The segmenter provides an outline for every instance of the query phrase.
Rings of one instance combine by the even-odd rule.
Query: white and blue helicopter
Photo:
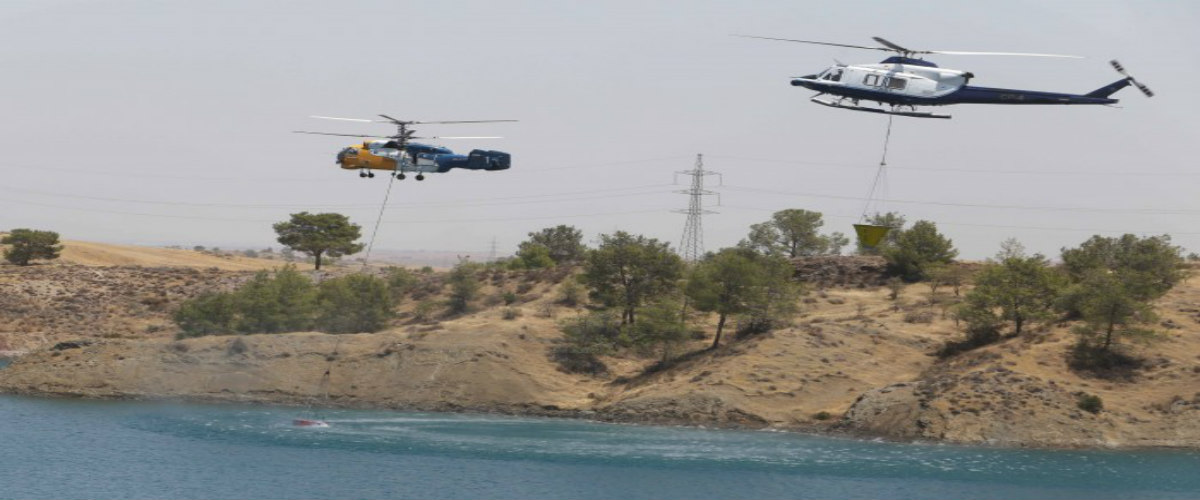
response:
[[[1085,94],[1077,94],[981,87],[966,85],[974,75],[970,72],[944,68],[920,58],[926,54],[955,55],[991,55],[1080,58],[1068,55],[1025,53],[912,50],[878,37],[872,37],[882,47],[873,47],[814,41],[744,35],[733,35],[741,37],[893,52],[897,54],[876,64],[837,64],[819,73],[793,78],[790,84],[820,92],[810,100],[822,105],[843,109],[924,118],[951,118],[947,115],[918,111],[917,106],[939,106],[957,104],[1084,105],[1112,105],[1119,101],[1109,96],[1128,86],[1135,86],[1149,98],[1154,92],[1128,74],[1116,59],[1109,62],[1124,78]],[[890,108],[862,106],[861,101],[876,102]]]

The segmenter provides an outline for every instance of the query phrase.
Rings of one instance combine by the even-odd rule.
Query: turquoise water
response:
[[[0,498],[565,498],[897,498],[1200,498],[1200,453],[1173,451],[1047,451],[888,443],[815,437],[783,433],[600,424],[581,421],[379,411],[328,411],[320,415],[333,425],[326,429],[293,428],[289,423],[301,411],[276,407],[85,401],[0,396]]]

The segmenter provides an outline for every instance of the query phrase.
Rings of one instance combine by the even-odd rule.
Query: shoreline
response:
[[[812,437],[926,446],[945,446],[1002,450],[1023,450],[1068,451],[1075,450],[1123,452],[1130,451],[1200,451],[1200,447],[1187,445],[1023,443],[983,442],[962,442],[946,440],[908,439],[851,430],[839,427],[837,423],[827,427],[815,426],[755,426],[726,422],[701,423],[653,418],[642,421],[603,418],[603,413],[593,410],[546,409],[530,404],[530,408],[520,409],[512,407],[475,407],[446,403],[439,405],[391,405],[365,402],[340,404],[312,405],[313,410],[355,410],[430,413],[470,416],[479,415],[496,415],[509,417],[575,420],[601,424],[660,427],[672,427],[701,430],[785,433]],[[116,395],[88,395],[66,392],[0,391],[0,397],[71,400],[148,402],[214,405],[237,405],[284,408],[309,408],[309,405],[297,401],[275,400],[231,395],[227,397],[208,396]]]

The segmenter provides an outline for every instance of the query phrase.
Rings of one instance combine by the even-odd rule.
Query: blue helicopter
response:
[[[453,169],[493,171],[504,170],[511,168],[511,155],[506,152],[474,149],[467,155],[455,154],[446,147],[409,142],[414,139],[500,139],[495,136],[446,136],[416,137],[411,125],[424,124],[457,124],[515,122],[515,120],[418,121],[402,120],[381,114],[382,120],[313,116],[314,118],[362,123],[388,123],[397,127],[397,134],[386,136],[305,131],[293,131],[297,133],[373,139],[345,147],[336,155],[336,165],[345,170],[358,170],[360,178],[375,178],[374,170],[388,171],[398,180],[405,180],[408,173],[415,173],[415,180],[425,180],[425,173],[445,173]]]
[[[1149,98],[1154,92],[1128,74],[1117,60],[1109,62],[1123,78],[1086,94],[1074,94],[971,86],[967,84],[974,75],[966,71],[942,68],[919,57],[926,54],[959,55],[991,55],[1080,58],[1075,56],[1053,54],[912,50],[878,37],[872,37],[882,47],[873,47],[814,41],[742,35],[733,35],[741,37],[893,52],[897,54],[877,64],[837,64],[819,73],[793,78],[790,84],[820,92],[810,100],[816,103],[835,108],[922,118],[950,118],[949,115],[918,111],[916,106],[939,106],[957,104],[1084,105],[1112,105],[1119,101],[1109,96],[1128,86],[1135,86]],[[890,108],[862,106],[861,101],[877,102]]]

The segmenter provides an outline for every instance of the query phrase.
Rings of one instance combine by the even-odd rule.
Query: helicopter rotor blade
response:
[[[330,120],[347,121],[365,123],[387,123],[386,121],[365,119],[352,118],[330,117],[326,116],[310,115],[311,118],[325,119]]]
[[[412,139],[501,139],[504,137],[496,136],[431,136],[427,137],[412,137]]]
[[[915,53],[917,52],[898,45],[880,37],[872,37],[872,39],[891,50],[903,53]]]
[[[419,122],[406,121],[397,119],[384,114],[379,114],[378,116],[385,118],[388,122],[393,123],[399,125],[404,124],[408,124],[417,123]]]
[[[972,55],[995,56],[1012,56],[1035,57],[1073,58],[1078,59],[1085,58],[1082,56],[1055,54],[1033,53],[999,52],[986,52],[964,51],[918,51],[914,53],[923,54],[954,55]]]
[[[1155,93],[1145,85],[1133,78],[1118,61],[1114,59],[1109,62],[1119,74],[1128,79],[1130,83],[1141,91],[1145,95],[1148,97],[1153,97]]]
[[[368,138],[380,138],[383,136],[375,135],[352,134],[334,133],[319,132],[309,131],[293,131],[293,133],[306,134],[316,135],[339,136],[347,137]]]
[[[511,122],[516,122],[519,120],[462,120],[458,121],[411,121],[406,123],[415,124],[453,124],[476,123],[488,123]]]
[[[888,51],[888,49],[877,47],[873,47],[854,45],[814,41],[768,37],[757,36],[749,35],[733,34],[729,36],[746,38],[750,38],[768,40],[793,42],[840,47],[853,48],[872,50],[881,50]]]

